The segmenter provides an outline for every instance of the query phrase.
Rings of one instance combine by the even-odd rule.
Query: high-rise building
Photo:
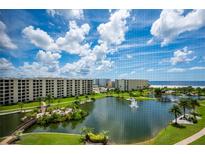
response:
[[[120,90],[123,91],[129,91],[134,90],[141,89],[149,87],[149,83],[148,80],[144,80],[130,79],[116,79],[115,82],[115,88]]]
[[[93,81],[93,85],[95,85],[99,87],[107,87],[109,82],[112,80],[109,79],[94,79]]]
[[[7,78],[1,78],[0,81],[0,105],[5,104],[10,104],[20,102],[26,102],[33,101],[40,97],[43,98],[50,94],[52,97],[56,98],[72,96],[76,96],[88,94],[92,93],[92,89],[93,81],[89,79],[76,79],[54,78],[39,78],[27,79]]]

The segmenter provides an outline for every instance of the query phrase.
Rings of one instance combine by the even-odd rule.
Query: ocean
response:
[[[153,86],[186,86],[201,87],[205,87],[205,81],[150,81],[150,84]]]

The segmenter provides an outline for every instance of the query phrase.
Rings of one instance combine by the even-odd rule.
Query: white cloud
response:
[[[114,62],[112,61],[107,60],[103,60],[99,63],[101,64],[95,69],[99,71],[104,71],[108,70],[112,68]]]
[[[9,77],[17,75],[16,74],[16,69],[12,63],[5,58],[0,58],[0,71],[1,77]]]
[[[60,60],[61,56],[59,53],[53,53],[49,51],[47,51],[39,50],[39,51],[36,56],[38,61],[44,64],[49,65],[53,64],[57,64],[59,63],[58,60],[59,58]]]
[[[64,37],[61,37],[56,40],[56,43],[59,49],[64,50],[72,54],[79,54],[80,56],[85,55],[89,52],[90,45],[88,43],[84,43],[85,39],[85,36],[89,33],[90,27],[88,24],[84,24],[79,27],[76,23],[75,21],[70,21],[69,24],[69,30],[65,35]]]
[[[173,73],[181,73],[187,71],[185,69],[181,68],[172,68],[170,69],[166,72]]]
[[[45,49],[43,50],[58,51],[63,50],[69,53],[74,54],[84,55],[88,53],[90,45],[88,43],[84,43],[85,41],[85,36],[89,33],[90,27],[88,24],[84,24],[79,27],[76,23],[75,21],[70,21],[69,24],[69,30],[65,35],[64,37],[58,37],[56,41],[46,32],[38,28],[36,29],[35,30],[33,26],[29,26],[23,29],[22,33],[23,33],[25,37],[29,39],[31,43],[40,48]]]
[[[121,44],[124,40],[125,33],[127,30],[126,22],[126,18],[129,17],[129,11],[125,10],[118,10],[111,14],[108,23],[100,24],[98,28],[99,33],[100,37],[97,44],[93,48],[87,43],[86,38],[90,30],[90,26],[86,23],[78,26],[75,21],[69,21],[69,31],[65,35],[54,40],[45,32],[39,28],[35,29],[31,26],[27,27],[23,30],[23,34],[36,46],[41,48],[47,51],[40,50],[37,55],[37,62],[30,63],[25,63],[23,67],[21,67],[22,72],[27,72],[30,74],[35,73],[36,70],[40,69],[39,75],[49,75],[50,72],[55,72],[55,74],[59,74],[65,76],[84,76],[89,75],[97,71],[104,71],[112,68],[114,62],[108,59],[107,58],[107,54],[111,54],[116,50],[112,48],[112,44],[116,47]],[[73,54],[77,54],[80,59],[72,63],[67,63],[60,68],[58,59],[61,57],[60,53],[56,53],[56,51],[64,51]],[[114,29],[116,33],[113,33],[113,35],[105,35],[106,32],[110,32]],[[45,70],[45,74],[41,73]],[[56,11],[52,13],[55,15]]]
[[[125,33],[128,29],[128,27],[126,25],[126,20],[130,15],[130,11],[128,10],[119,10],[111,14],[110,19],[109,17],[109,22],[100,24],[97,29],[100,35],[100,39],[99,42],[103,42],[109,45],[118,45],[122,43],[123,40],[124,42],[125,37]]]
[[[96,56],[93,54],[89,54],[89,55],[82,57],[81,58],[81,59],[76,62],[72,63],[68,63],[61,68],[61,72],[64,74],[73,75],[71,76],[82,75],[86,75],[88,74],[94,69],[96,60]]]
[[[104,23],[99,25],[97,29],[100,35],[100,39],[98,40],[98,44],[93,47],[93,49],[92,50],[89,46],[89,52],[88,52],[84,55],[81,54],[81,59],[76,62],[72,63],[68,63],[61,69],[63,73],[67,74],[76,75],[80,75],[78,74],[84,75],[91,74],[95,72],[96,71],[101,71],[110,69],[113,65],[113,62],[107,59],[107,54],[112,53],[113,51],[112,47],[109,45],[120,45],[124,40],[125,33],[127,30],[126,22],[126,18],[129,17],[129,11],[125,10],[118,10],[111,14],[110,18],[108,23]],[[115,32],[112,31],[114,30]]]
[[[6,28],[7,28],[5,24],[1,21],[0,22],[0,46],[8,49],[17,49],[17,45],[15,45],[7,34],[6,32]]]
[[[23,66],[16,68],[18,71],[17,76],[24,77],[56,77],[61,76],[60,72],[59,61],[58,61],[61,57],[62,56],[58,53],[52,53],[51,51],[47,51],[39,50],[36,56],[37,61],[31,62],[33,63],[24,62]]]
[[[47,13],[51,16],[53,17],[57,15],[58,16],[62,16],[66,18],[67,19],[83,19],[84,17],[84,15],[83,10],[77,9],[68,10],[64,10],[58,9],[59,10],[49,9],[51,10],[47,10]]]
[[[153,72],[155,70],[151,68],[152,69],[148,69],[145,71],[149,72]]]
[[[176,63],[188,62],[193,61],[196,57],[197,56],[193,56],[193,51],[187,49],[189,48],[185,47],[183,49],[175,51],[174,54],[174,55],[170,60],[170,62],[174,65],[178,64]]]
[[[14,67],[12,63],[5,58],[0,58],[0,71],[5,71],[9,70],[9,71],[13,69],[14,69]]]
[[[194,10],[184,15],[184,10],[163,10],[161,13],[159,18],[152,24],[151,31],[150,31],[153,36],[153,38],[147,42],[150,44],[156,41],[161,41],[161,46],[164,46],[170,43],[181,34],[185,32],[187,32],[197,30],[205,26],[205,10]]]
[[[194,66],[196,67],[191,67],[190,70],[205,70],[205,67],[199,66]]]
[[[127,59],[132,59],[133,58],[132,55],[128,54],[126,55]]]
[[[38,28],[36,29],[35,30],[33,26],[27,26],[29,27],[24,28],[22,32],[26,38],[28,38],[32,44],[34,44],[36,46],[45,50],[56,50],[58,49],[54,41],[50,36],[50,35],[46,34],[48,33]]]

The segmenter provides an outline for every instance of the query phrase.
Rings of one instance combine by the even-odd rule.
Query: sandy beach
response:
[[[165,87],[172,88],[177,88],[188,87],[188,85],[152,85],[149,87],[157,88],[161,88]],[[199,88],[197,87],[204,88],[205,88],[205,86],[191,86],[194,88]]]

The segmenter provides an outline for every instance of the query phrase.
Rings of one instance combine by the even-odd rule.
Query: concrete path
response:
[[[8,138],[7,136],[5,140],[4,138],[4,140],[0,142],[0,145],[6,145],[10,143],[16,139],[16,137],[14,136],[8,136]]]
[[[175,144],[176,145],[187,145],[193,142],[201,137],[205,135],[205,128],[202,129],[202,130],[191,136]]]
[[[33,110],[26,110],[24,111],[16,111],[10,112],[0,113],[0,117],[1,115],[5,115],[17,113],[23,112],[21,113],[31,112]]]
[[[46,109],[47,107],[45,102],[40,103],[42,104],[41,107],[41,113],[45,113],[46,111]]]

